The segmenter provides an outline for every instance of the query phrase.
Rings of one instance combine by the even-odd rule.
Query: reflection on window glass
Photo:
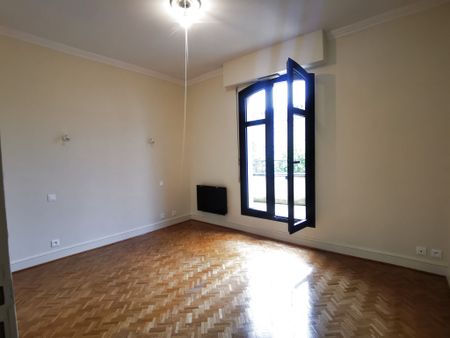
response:
[[[288,211],[287,164],[287,139],[286,135],[287,127],[287,83],[285,81],[275,83],[273,87],[274,130],[274,143],[275,205],[275,216],[288,217]],[[294,161],[299,162],[294,165],[294,214],[297,219],[306,219],[305,194],[305,129],[304,118],[294,115]],[[297,85],[294,89],[294,97],[299,97],[304,99],[304,81],[296,81]],[[303,93],[297,93],[300,89]]]
[[[303,80],[295,80],[293,83],[293,106],[300,109],[305,110],[305,81]]]
[[[302,116],[294,115],[294,183],[294,219],[306,219],[306,214],[305,199],[306,195],[305,182],[305,135],[305,118]]]
[[[274,120],[274,156],[275,206],[275,216],[288,217],[288,209],[287,205],[288,201],[287,176],[287,139],[286,135],[287,127],[287,82],[284,81],[275,83],[273,87],[273,98]]]
[[[253,121],[263,119],[265,118],[266,103],[265,96],[265,90],[261,90],[253,94],[247,98],[246,105],[246,122]]]
[[[248,165],[247,169],[248,183],[248,202],[249,208],[263,211],[267,211],[266,175],[266,164],[265,125],[259,125],[255,126],[247,127],[247,161]]]

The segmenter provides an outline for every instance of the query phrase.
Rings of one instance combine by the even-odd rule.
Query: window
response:
[[[315,227],[314,149],[314,75],[307,72],[293,60],[288,59],[286,74],[279,77],[258,82],[246,88],[239,93],[239,124],[241,191],[241,214],[288,223],[288,232],[293,233],[306,227]]]

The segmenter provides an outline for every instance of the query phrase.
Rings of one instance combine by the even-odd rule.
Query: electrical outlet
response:
[[[440,249],[431,249],[430,254],[431,257],[435,258],[442,259],[442,250]]]
[[[172,210],[171,212],[171,216],[176,216],[177,212],[176,210]]]
[[[164,219],[166,216],[164,212],[161,212],[160,215],[160,219]]]
[[[60,245],[60,240],[58,239],[55,239],[51,240],[50,244],[51,248],[59,247]]]
[[[416,248],[416,253],[417,255],[426,256],[427,254],[427,249],[426,247],[418,246]]]

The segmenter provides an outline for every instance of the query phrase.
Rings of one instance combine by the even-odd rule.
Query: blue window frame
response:
[[[239,129],[240,151],[241,201],[241,214],[249,216],[263,218],[286,223],[291,234],[306,227],[315,227],[315,184],[314,145],[315,141],[314,110],[314,74],[308,72],[291,59],[287,59],[286,74],[273,79],[259,81],[239,92]]]

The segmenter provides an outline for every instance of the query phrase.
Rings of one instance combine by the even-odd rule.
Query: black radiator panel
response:
[[[218,187],[201,185],[197,185],[197,209],[200,211],[210,212],[211,213],[223,215],[227,214],[227,191],[225,187]]]

